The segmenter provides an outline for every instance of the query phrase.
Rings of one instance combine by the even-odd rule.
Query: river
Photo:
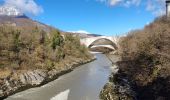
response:
[[[108,58],[103,54],[97,54],[95,55],[97,59],[97,60],[94,61],[84,65],[82,65],[78,67],[73,71],[60,77],[57,79],[47,84],[40,87],[34,88],[29,89],[19,93],[13,95],[7,98],[6,100],[64,100],[61,98],[65,98],[66,100],[66,97],[61,97],[62,96],[67,96],[68,98],[68,100],[99,100],[99,94],[101,90],[108,80],[108,77],[111,73],[111,65],[112,65]],[[62,99],[57,99],[60,94],[60,98]]]

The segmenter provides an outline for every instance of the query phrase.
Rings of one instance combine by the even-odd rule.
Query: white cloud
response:
[[[43,12],[43,8],[37,4],[34,0],[4,0],[4,5],[2,6],[9,5],[7,6],[11,5],[9,6],[14,6],[22,12],[24,13],[28,13],[33,15],[37,15]]]
[[[148,0],[146,7],[146,10],[152,12],[154,15],[159,16],[164,15],[166,12],[165,8],[166,10],[165,4],[165,0]]]
[[[113,6],[114,6],[120,3],[122,0],[97,0],[97,1],[108,4],[108,5]]]
[[[91,34],[91,33],[84,30],[79,30],[77,31],[69,31],[67,32],[76,33],[82,33],[87,34]]]
[[[108,3],[113,6],[121,2],[123,0],[108,0]]]
[[[141,0],[98,0],[96,1],[104,2],[110,5],[111,6],[121,5],[127,7],[134,5],[137,6],[140,4]]]
[[[141,0],[124,0],[124,6],[128,7],[131,6],[139,6],[141,2]]]
[[[125,7],[137,6],[141,5],[145,6],[146,10],[151,12],[153,14],[157,16],[159,16],[165,14],[165,0],[96,0],[102,2],[103,4],[103,2],[111,6],[114,6],[119,5]]]

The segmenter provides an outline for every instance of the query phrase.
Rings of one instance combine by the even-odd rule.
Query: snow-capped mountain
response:
[[[15,6],[5,5],[4,6],[0,6],[0,15],[3,16],[1,15],[10,16],[23,16],[24,15],[20,10],[19,12],[19,8],[18,10]]]

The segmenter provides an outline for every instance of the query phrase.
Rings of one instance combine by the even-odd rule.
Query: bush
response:
[[[164,18],[166,17],[162,17],[157,19],[152,23],[151,24],[146,26],[143,30],[139,30],[131,32],[125,37],[121,39],[120,44],[119,53],[122,57],[122,59],[126,64],[122,67],[119,69],[123,72],[133,81],[134,81],[138,88],[139,87],[144,87],[139,89],[140,93],[143,97],[142,93],[146,93],[141,89],[147,88],[147,89],[152,91],[149,95],[154,97],[156,93],[160,91],[160,90],[155,89],[154,91],[151,90],[155,87],[153,86],[160,85],[161,87],[161,84],[157,84],[160,79],[161,78],[165,79],[169,79],[170,75],[170,25],[170,21],[166,19]],[[165,89],[165,92],[169,90],[168,86],[162,86],[162,89]],[[169,83],[166,83],[168,81],[165,81],[165,85],[170,85]],[[168,93],[163,96],[168,97],[167,95],[170,91],[165,93]],[[150,85],[153,84],[155,85]]]
[[[57,46],[62,46],[63,44],[63,38],[58,31],[55,31],[51,34],[53,34],[51,47],[54,49],[56,49]]]
[[[80,40],[79,37],[71,35],[72,34],[67,34],[65,35],[64,50],[66,55],[70,56],[70,55],[80,58],[85,58],[90,56],[86,47],[85,46],[80,44]]]
[[[85,47],[80,45],[80,39],[77,37],[75,37],[70,34],[66,34],[64,38],[64,36],[62,36],[62,33],[56,30],[49,32],[51,33],[46,33],[45,31],[41,30],[36,27],[30,32],[32,33],[26,33],[29,31],[25,30],[19,30],[13,27],[5,26],[0,26],[0,71],[6,68],[8,68],[14,70],[36,69],[46,69],[50,70],[59,66],[55,66],[59,63],[64,63],[64,60],[72,60],[68,58],[76,59],[79,58],[84,59],[90,57],[90,55]]]

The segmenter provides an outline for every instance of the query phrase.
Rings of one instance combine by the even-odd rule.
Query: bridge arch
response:
[[[95,45],[95,43],[97,43],[98,41],[100,41],[100,40],[105,40],[111,43],[110,45],[113,46],[113,48],[110,48],[114,50],[118,49],[117,45],[116,44],[112,39],[106,38],[105,37],[98,38],[92,41],[91,41],[91,43],[88,45],[88,48],[90,48],[93,47]],[[107,44],[106,44],[107,45]],[[107,46],[106,47],[107,47]],[[114,49],[113,48],[114,48]]]
[[[90,47],[90,49],[97,48],[106,48],[112,50],[117,50],[111,45],[92,45],[94,46]]]

